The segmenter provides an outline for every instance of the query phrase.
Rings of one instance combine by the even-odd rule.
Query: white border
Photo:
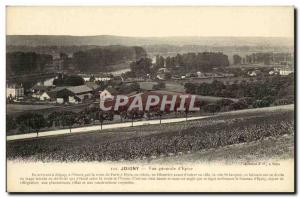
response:
[[[5,172],[5,161],[6,163],[5,154],[5,86],[5,71],[6,73],[5,64],[5,50],[6,46],[5,37],[5,7],[9,5],[21,5],[28,6],[49,5],[72,6],[95,5],[129,5],[133,6],[146,5],[172,5],[176,6],[185,5],[191,5],[211,6],[215,5],[222,6],[257,6],[270,5],[274,6],[289,5],[293,5],[297,8],[300,8],[300,0],[232,0],[228,1],[216,0],[203,0],[201,1],[193,0],[128,0],[124,1],[120,0],[61,0],[28,0],[24,1],[20,0],[1,0],[0,3],[0,48],[1,53],[0,58],[1,62],[0,63],[1,72],[0,73],[0,89],[4,91],[0,91],[0,102],[2,111],[0,111],[0,125],[2,134],[0,147],[2,151],[0,155],[0,163],[1,168],[0,171],[0,193],[1,197],[6,197],[10,196],[5,192],[6,181]],[[299,84],[297,81],[297,94],[300,91]],[[300,143],[299,137],[299,133],[297,136],[297,143]],[[299,106],[299,96],[297,96],[297,103]],[[299,57],[299,51],[297,50],[296,57]],[[297,20],[297,28],[299,25],[299,20]],[[299,115],[297,118],[297,123],[299,123]],[[296,183],[298,184],[297,188],[299,191],[299,182]],[[297,74],[299,79],[299,68]],[[297,157],[299,162],[299,151]],[[263,197],[262,194],[256,197]],[[59,195],[55,197],[62,197],[62,195]],[[290,195],[281,195],[284,197]],[[297,177],[299,177],[299,168],[298,173]],[[113,196],[119,196],[118,194]],[[67,195],[70,196],[75,196],[73,195]],[[106,195],[100,195],[103,196],[108,196]],[[214,196],[208,196],[211,197],[216,197]],[[43,195],[38,195],[39,197]],[[299,16],[299,9],[298,14]]]

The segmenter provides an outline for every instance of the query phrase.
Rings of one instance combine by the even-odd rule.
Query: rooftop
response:
[[[80,85],[82,86],[75,86],[69,87],[66,89],[76,94],[87,92],[91,92],[92,90],[92,89],[85,85]]]

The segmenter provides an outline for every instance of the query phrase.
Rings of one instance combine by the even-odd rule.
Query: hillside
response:
[[[80,36],[46,35],[7,35],[6,38],[7,46],[13,45],[22,46],[61,46],[84,45],[96,45],[100,46],[113,45],[139,45],[137,46],[146,45],[192,45],[215,46],[293,46],[293,42],[294,42],[292,38],[274,37],[182,37],[129,37],[108,35],[86,36]]]

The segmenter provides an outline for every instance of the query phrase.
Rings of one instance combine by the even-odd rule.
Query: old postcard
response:
[[[278,192],[293,193],[295,189],[295,138],[295,104],[294,8],[290,6],[274,7],[263,6],[259,7],[162,7],[84,6],[80,7],[42,6],[7,6],[6,13],[6,125],[7,192],[233,192]]]

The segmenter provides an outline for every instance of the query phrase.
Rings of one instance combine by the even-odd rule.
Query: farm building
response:
[[[82,86],[63,87],[57,87],[54,89],[46,93],[50,96],[51,100],[56,100],[58,104],[59,103],[66,103],[64,102],[71,103],[80,103],[92,98],[93,94],[92,93],[93,90],[87,86],[85,85],[80,85]]]
[[[91,99],[93,94],[92,93],[93,90],[87,86],[85,85],[80,85],[82,86],[78,86],[68,87],[67,89],[71,94],[69,96],[69,101],[70,103],[74,103],[83,102],[84,100]]]

